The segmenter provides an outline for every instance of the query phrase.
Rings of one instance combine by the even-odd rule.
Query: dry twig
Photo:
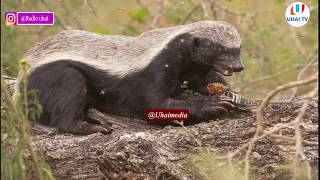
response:
[[[157,28],[158,26],[159,21],[161,16],[163,12],[164,6],[164,0],[159,0],[158,2],[160,7],[159,8],[157,13],[154,17],[152,21],[152,23],[150,27],[152,29]]]
[[[231,153],[226,157],[228,158],[232,158],[245,148],[249,146],[252,142],[255,142],[263,138],[280,130],[281,129],[292,126],[293,124],[293,122],[287,123],[280,123],[276,125],[272,128],[271,129],[266,131],[262,129],[262,122],[263,120],[262,115],[262,111],[267,105],[272,97],[276,95],[278,92],[297,86],[299,86],[312,83],[316,81],[318,77],[314,76],[310,78],[305,80],[299,81],[290,82],[284,85],[280,86],[271,92],[269,94],[263,101],[259,107],[256,113],[257,113],[257,127],[262,130],[260,130],[262,134],[258,136],[253,137],[250,142],[245,143],[242,147]]]
[[[300,68],[304,66],[305,65],[296,65],[296,66],[289,68],[286,69],[277,73],[271,75],[265,76],[262,77],[248,82],[241,86],[240,87],[240,91],[242,91],[253,85],[264,82],[267,80],[273,79],[276,78],[281,75]]]
[[[211,3],[211,9],[214,15],[215,13],[215,7],[217,7],[222,11],[226,12],[228,14],[236,16],[241,16],[243,15],[237,12],[232,11],[218,3],[216,0],[212,0]]]
[[[55,20],[56,18],[57,24],[59,24],[60,25],[62,29],[66,30],[67,29],[65,25],[64,25],[59,17],[55,15]],[[41,0],[42,3],[49,11],[54,12],[54,11],[45,0]]]
[[[251,153],[256,141],[255,139],[263,132],[263,128],[262,124],[263,120],[263,112],[262,114],[263,109],[267,106],[269,102],[275,95],[281,91],[295,87],[312,83],[317,81],[317,74],[316,76],[312,76],[312,77],[305,80],[290,82],[284,85],[280,86],[279,86],[274,90],[270,92],[267,96],[262,102],[260,106],[258,108],[256,114],[256,132],[253,138],[249,141],[248,150],[246,151],[245,162],[245,178],[246,180],[249,179],[249,172],[250,166],[249,157]]]
[[[208,19],[209,17],[205,2],[203,1],[205,0],[199,0],[201,7],[203,15],[202,13],[202,19]]]
[[[298,49],[300,53],[304,55],[306,51],[305,50],[302,45],[300,40],[297,34],[296,29],[295,30],[292,26],[290,29],[290,30],[292,37],[292,38]]]
[[[292,137],[276,134],[271,134],[268,136],[278,139],[280,139],[293,141],[297,140],[293,137]],[[320,144],[319,143],[315,141],[311,141],[305,140],[302,139],[302,143],[306,145],[316,146]]]
[[[142,8],[149,9],[150,5],[151,7],[152,1],[148,1],[150,2],[145,4],[140,0],[136,0],[136,2],[140,7],[140,8],[144,9]]]
[[[198,4],[199,5],[195,5],[194,8],[193,7],[182,20],[180,24],[185,24],[190,18],[193,14],[194,13],[199,9],[200,5]]]
[[[261,139],[266,137],[284,128],[292,127],[292,126],[296,124],[296,120],[288,123],[282,124],[284,123],[280,123],[276,125],[267,131],[263,130],[262,121],[263,123],[263,117],[262,112],[263,110],[267,105],[271,99],[273,97],[278,93],[281,91],[294,87],[309,84],[317,81],[317,75],[316,75],[304,80],[290,82],[284,85],[278,87],[274,90],[269,93],[267,97],[263,100],[261,104],[258,108],[256,114],[257,112],[256,119],[256,132],[252,139],[248,142],[242,145],[241,147],[224,157],[222,158],[228,158],[228,161],[231,162],[231,159],[244,149],[248,147],[245,157],[244,162],[245,160],[245,179],[249,179],[249,171],[250,169],[249,158],[255,143],[256,142]]]
[[[314,61],[317,59],[318,55],[316,55],[312,57],[304,66],[299,73],[297,77],[297,80],[300,80],[304,77],[302,77],[306,71],[306,70],[310,68]],[[290,101],[292,101],[296,94],[298,89],[296,86],[294,89],[293,87],[293,92],[290,98]]]
[[[300,166],[299,168],[300,163],[300,159],[305,160],[305,156],[303,150],[302,139],[302,135],[301,131],[300,126],[302,122],[303,117],[305,114],[308,107],[308,106],[312,100],[317,94],[318,92],[318,87],[317,85],[314,89],[314,90],[307,94],[305,101],[302,106],[298,115],[293,122],[294,122],[295,134],[296,143],[295,147],[296,153],[295,153],[293,165],[294,165],[294,173],[293,178],[294,180],[299,179],[300,173]],[[311,169],[309,164],[307,164],[308,168],[308,179],[311,179],[311,173],[310,171]]]
[[[279,86],[268,94],[266,98],[263,100],[261,104],[258,108],[256,114],[257,112],[256,122],[257,120],[257,125],[260,129],[262,127],[263,117],[262,112],[263,110],[267,105],[271,99],[273,97],[278,93],[281,91],[286,90],[291,88],[308,84],[313,83],[317,81],[317,75],[315,75],[307,79],[303,80],[290,82],[284,85]]]
[[[94,8],[93,7],[93,6],[89,0],[84,0],[84,3],[88,6],[89,10],[89,12],[93,13],[97,18],[97,14]]]

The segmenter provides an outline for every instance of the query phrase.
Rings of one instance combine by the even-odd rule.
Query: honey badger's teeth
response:
[[[221,66],[217,65],[214,65],[214,70],[222,75],[227,76],[231,76],[233,73],[233,71],[225,68]]]
[[[227,76],[231,76],[233,72],[228,70],[224,70],[223,73],[223,75]]]

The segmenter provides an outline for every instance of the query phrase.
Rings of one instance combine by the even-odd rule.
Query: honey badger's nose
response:
[[[244,69],[244,65],[240,62],[235,64],[234,63],[233,70],[235,72],[240,72]]]
[[[236,72],[241,72],[244,68],[243,64],[242,66],[233,67],[235,68],[233,69],[235,73]]]

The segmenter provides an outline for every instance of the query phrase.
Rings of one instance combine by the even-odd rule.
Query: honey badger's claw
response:
[[[225,95],[221,95],[219,98],[220,100],[229,101],[233,103],[239,104],[241,100],[241,96],[238,94],[233,92],[229,92]]]
[[[237,96],[236,103],[239,104],[240,104],[242,98],[239,93],[238,95],[237,93],[238,98]]]
[[[239,104],[241,100],[241,96],[238,94],[231,92],[230,93],[232,96],[232,102],[238,104]]]
[[[233,98],[228,96],[222,95],[220,97],[219,95],[219,100],[224,101],[231,101],[232,103]]]
[[[226,112],[230,109],[234,108],[236,106],[231,103],[227,101],[220,101],[215,105],[210,108],[214,111],[213,112],[217,113],[218,112]]]
[[[218,103],[220,104],[218,105],[221,105],[225,107],[230,107],[234,108],[236,106],[231,103],[227,101],[222,101]]]
[[[215,112],[225,111],[225,112],[229,111],[225,108],[221,107],[212,107],[212,110]]]
[[[98,125],[95,125],[94,128],[95,131],[98,132],[102,133],[103,134],[111,134],[113,131],[113,129],[109,127],[109,128]]]
[[[213,96],[211,97],[210,101],[207,101],[207,102],[203,107],[201,111],[204,114],[211,114],[222,113],[227,112],[232,109],[235,108],[235,103],[238,103],[240,100],[240,96],[237,94],[229,92],[230,93],[223,94],[225,95]]]

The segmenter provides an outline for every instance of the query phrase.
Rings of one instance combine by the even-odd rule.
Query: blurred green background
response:
[[[295,28],[288,25],[284,15],[287,5],[293,1],[272,0],[185,0],[85,0],[1,0],[1,54],[2,66],[4,70],[3,74],[17,76],[18,61],[23,58],[23,54],[37,42],[66,29],[80,29],[105,34],[112,34],[137,35],[152,28],[163,27],[190,23],[204,19],[228,21],[236,27],[242,36],[242,59],[245,65],[245,70],[228,79],[233,88],[241,92],[244,96],[252,98],[260,98],[265,96],[267,92],[279,85],[296,79],[304,64],[313,59],[313,65],[306,70],[302,77],[307,77],[317,72],[318,55],[318,0],[301,1],[308,5],[311,11],[309,22],[303,27]],[[4,13],[8,11],[54,11],[56,19],[55,26],[5,26]],[[298,94],[302,94],[312,87],[307,86],[299,89]],[[290,91],[286,91],[279,96],[290,96]]]

